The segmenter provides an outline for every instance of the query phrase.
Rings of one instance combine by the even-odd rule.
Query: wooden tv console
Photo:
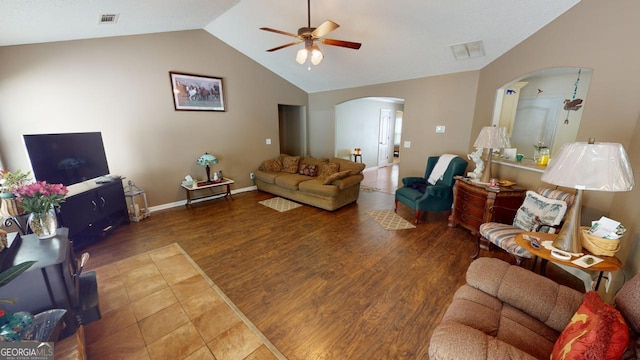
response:
[[[119,178],[111,182],[99,183],[94,179],[68,186],[68,194],[59,209],[58,216],[62,226],[69,228],[68,236],[73,242],[74,249],[79,249],[102,238],[119,225],[130,223],[122,182]]]

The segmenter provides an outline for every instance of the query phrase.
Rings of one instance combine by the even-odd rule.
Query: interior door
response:
[[[511,146],[517,148],[517,152],[523,154],[528,158],[533,158],[534,145],[541,141],[549,147],[553,144],[560,109],[562,106],[562,98],[552,97],[547,98],[542,98],[520,99],[516,113],[516,120],[512,131],[511,140]]]
[[[381,109],[379,127],[380,125],[379,136],[378,159],[378,167],[386,166],[390,163],[389,160],[390,132],[389,128],[391,120],[391,113],[392,113],[390,109]]]

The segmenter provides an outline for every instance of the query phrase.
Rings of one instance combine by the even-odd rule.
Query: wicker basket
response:
[[[581,227],[581,239],[582,247],[584,248],[594,255],[614,256],[616,252],[620,249],[620,239],[606,239],[597,237],[592,235],[587,232],[589,228],[585,227]]]

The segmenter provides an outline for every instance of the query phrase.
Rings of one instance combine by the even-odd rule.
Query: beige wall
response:
[[[216,155],[220,162],[213,168],[236,180],[235,189],[253,186],[248,174],[264,159],[279,154],[278,129],[278,104],[307,105],[307,94],[202,30],[19,46],[0,47],[0,152],[7,168],[30,169],[21,136],[26,133],[102,131],[111,172],[125,176],[146,190],[150,205],[161,205],[185,199],[185,194],[178,185],[187,173],[200,178],[206,177],[204,169],[194,163],[204,151]],[[174,111],[168,71],[175,71],[222,77],[227,112]],[[265,145],[265,138],[272,138],[272,145]]]
[[[640,113],[640,102],[637,97],[640,86],[640,48],[628,45],[636,43],[640,28],[637,16],[640,12],[640,2],[633,0],[620,0],[604,2],[596,0],[582,0],[579,4],[501,57],[481,70],[472,133],[476,135],[493,112],[495,90],[503,84],[520,76],[541,69],[562,66],[572,66],[590,68],[594,70],[590,86],[588,99],[584,105],[582,118],[577,140],[584,141],[594,136],[598,141],[623,143],[631,159],[636,177],[640,176],[640,149],[637,144],[640,139],[638,120]],[[637,273],[640,268],[638,241],[640,229],[639,213],[640,189],[636,188],[630,192],[615,194],[589,191],[584,193],[583,222],[589,222],[604,214],[622,222],[630,230],[623,242],[623,249],[617,254],[626,264],[628,275]],[[541,184],[539,173],[494,166],[501,176],[513,179],[530,188],[534,188]]]
[[[400,177],[419,175],[424,174],[427,156],[451,153],[466,157],[471,131],[470,125],[473,117],[473,110],[477,88],[478,72],[466,72],[453,74],[333,91],[309,94],[310,152],[313,156],[332,156],[335,143],[335,105],[348,100],[365,97],[395,97],[405,99],[400,156],[401,160]],[[438,134],[434,131],[437,125],[446,125],[445,134]],[[407,149],[402,147],[403,141],[411,141],[411,147]]]

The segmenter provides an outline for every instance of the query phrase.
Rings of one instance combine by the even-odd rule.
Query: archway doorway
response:
[[[361,149],[361,161],[366,165],[365,172],[365,179],[374,173],[380,179],[387,179],[391,184],[385,184],[382,188],[389,188],[397,185],[401,154],[400,143],[402,128],[402,119],[404,115],[404,99],[389,97],[366,97],[346,101],[335,106],[335,145],[334,152],[336,157],[355,159],[353,153],[356,148]]]

